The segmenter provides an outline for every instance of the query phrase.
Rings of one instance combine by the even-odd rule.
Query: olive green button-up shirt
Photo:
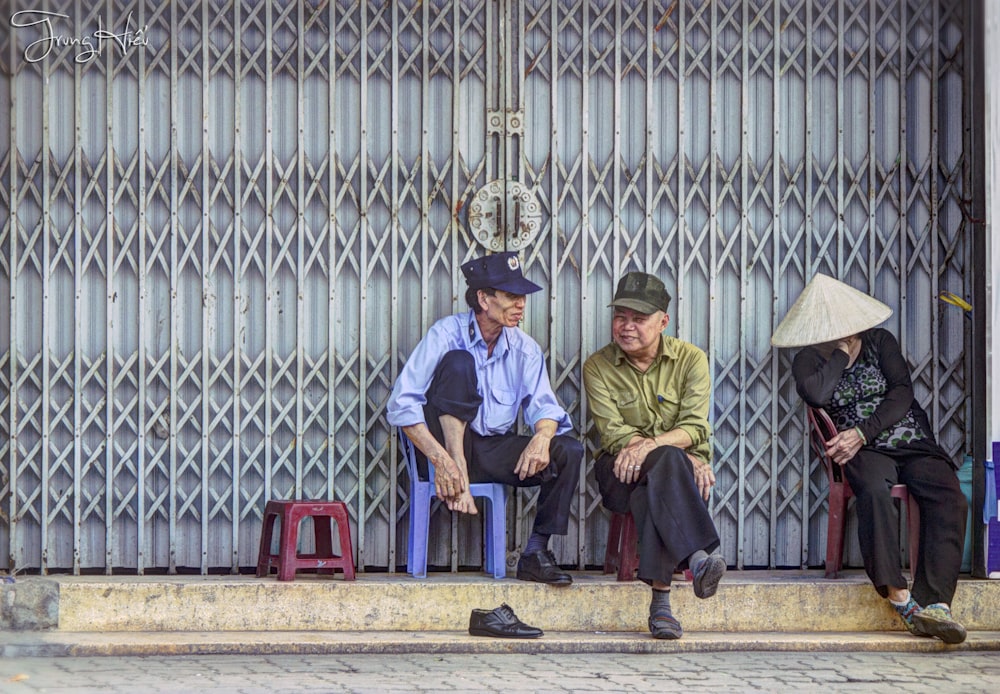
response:
[[[674,337],[662,335],[658,356],[645,372],[641,372],[629,362],[618,345],[612,343],[591,355],[584,364],[583,374],[590,415],[600,436],[600,444],[603,451],[615,455],[635,436],[650,438],[674,429],[681,429],[689,435],[693,443],[688,452],[707,463],[712,460],[711,426],[708,420],[711,384],[707,357],[703,351],[694,345]]]

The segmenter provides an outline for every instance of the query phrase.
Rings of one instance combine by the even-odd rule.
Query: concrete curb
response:
[[[919,652],[1000,651],[1000,632],[970,632],[966,643],[950,646],[934,639],[918,638],[899,632],[846,633],[842,632],[804,633],[729,633],[693,632],[676,641],[661,641],[639,632],[594,633],[590,632],[551,632],[536,640],[516,640],[473,637],[464,632],[245,632],[210,633],[205,632],[55,632],[0,633],[0,657],[46,657],[242,655],[453,654],[482,654],[599,653],[654,654],[712,652]]]
[[[509,603],[522,620],[551,632],[610,633],[631,630],[646,632],[650,588],[640,582],[617,582],[614,577],[590,572],[576,572],[573,585],[558,588],[510,579],[495,580],[478,575],[441,575],[420,579],[397,575],[369,575],[352,582],[306,574],[289,583],[247,576],[109,577],[58,577],[59,632],[301,632],[334,633],[395,631],[413,633],[465,631],[471,610]],[[710,602],[697,599],[689,582],[676,582],[671,599],[674,612],[689,633],[815,632],[820,633],[905,632],[898,616],[860,573],[829,581],[818,572],[728,572]],[[1000,631],[1000,582],[962,580],[955,598],[954,615],[970,631]]]
[[[49,578],[33,577],[26,580],[16,580],[10,579],[0,584],[0,628],[18,630],[52,629],[58,627],[59,603],[59,583]]]

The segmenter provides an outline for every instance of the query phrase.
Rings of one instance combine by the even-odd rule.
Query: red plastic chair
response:
[[[848,501],[854,494],[846,478],[840,465],[834,463],[826,452],[826,442],[838,433],[828,413],[822,408],[807,407],[810,429],[810,440],[814,451],[823,463],[826,470],[829,484],[829,505],[825,570],[825,578],[837,578],[842,567],[844,539],[847,516]],[[916,566],[918,556],[920,516],[918,503],[908,495],[907,485],[897,484],[892,487],[890,494],[906,507],[908,530],[910,563],[911,569]]]

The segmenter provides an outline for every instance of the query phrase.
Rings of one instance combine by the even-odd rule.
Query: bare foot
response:
[[[448,507],[451,511],[455,511],[472,515],[479,514],[475,504],[474,499],[468,491],[465,491],[451,499],[446,501]]]

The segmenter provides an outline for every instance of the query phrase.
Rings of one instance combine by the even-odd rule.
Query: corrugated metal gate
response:
[[[463,208],[488,181],[520,182],[540,201],[539,235],[523,252],[529,276],[549,290],[529,301],[526,327],[547,349],[551,379],[576,423],[586,430],[580,366],[609,336],[607,305],[617,276],[635,267],[661,275],[674,295],[671,330],[707,350],[713,370],[718,484],[712,505],[728,560],[741,566],[798,567],[822,562],[826,483],[806,447],[802,406],[790,382],[790,355],[769,349],[771,330],[815,270],[843,277],[894,305],[892,320],[945,446],[957,456],[965,450],[968,327],[959,311],[935,300],[940,290],[968,295],[970,263],[963,206],[969,178],[964,131],[966,3],[909,0],[688,2],[487,0],[206,2],[14,2],[10,30],[0,34],[0,453],[3,464],[0,552],[9,568],[50,570],[234,570],[254,564],[263,503],[270,497],[333,497],[349,502],[359,569],[405,564],[408,490],[383,406],[400,366],[430,323],[463,304],[460,262],[480,253]],[[590,474],[581,484],[571,535],[555,547],[566,564],[593,565],[601,561],[607,524]],[[432,522],[436,563],[456,568],[479,563],[477,523],[438,512]],[[527,535],[535,497],[527,492],[512,507],[511,550]]]

